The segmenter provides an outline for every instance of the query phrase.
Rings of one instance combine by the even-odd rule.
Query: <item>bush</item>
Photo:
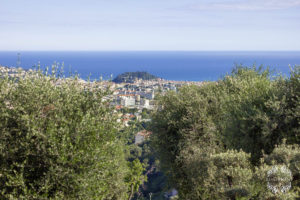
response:
[[[222,132],[226,139],[225,143],[229,146],[238,149],[242,148],[246,152],[251,153],[251,159],[253,164],[258,163],[264,152],[269,155],[272,152],[274,147],[282,142],[283,138],[287,138],[289,144],[299,143],[299,128],[300,104],[299,95],[300,97],[299,71],[300,67],[295,67],[295,71],[291,75],[290,79],[285,79],[278,77],[274,80],[271,79],[271,75],[268,70],[265,71],[248,68],[237,68],[231,76],[227,76],[220,84],[224,85],[227,92],[225,105],[227,114],[224,118],[225,128]]]
[[[288,146],[282,150],[278,147],[286,138],[287,144],[299,144],[299,118],[300,112],[299,101],[300,91],[299,77],[300,67],[295,67],[288,80],[281,77],[273,78],[268,70],[254,67],[248,68],[238,67],[233,70],[232,74],[227,76],[223,79],[213,83],[208,83],[200,87],[196,86],[186,86],[180,89],[178,93],[170,92],[159,98],[157,111],[153,116],[151,128],[153,132],[152,143],[160,158],[162,168],[168,177],[170,184],[179,190],[179,197],[185,199],[266,199],[275,197],[266,187],[266,175],[272,164],[268,161],[272,158],[284,161],[292,170],[296,171],[298,160],[299,149]],[[285,195],[281,195],[282,199],[294,199],[298,186],[298,171],[293,176],[293,184],[295,188]],[[288,158],[292,153],[294,158]],[[265,157],[266,162],[260,160]]]
[[[132,183],[126,182],[126,178],[130,172],[124,153],[125,146],[118,136],[118,125],[115,118],[103,97],[107,92],[97,89],[90,83],[84,86],[76,78],[68,79],[58,79],[53,76],[45,76],[40,73],[34,76],[27,76],[14,81],[8,77],[3,77],[0,81],[0,129],[1,133],[0,140],[0,199],[123,199],[127,198]]]

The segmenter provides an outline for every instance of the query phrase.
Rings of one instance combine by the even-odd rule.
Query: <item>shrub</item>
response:
[[[103,99],[107,92],[97,89],[90,83],[84,86],[76,78],[66,79],[58,79],[53,76],[46,76],[39,73],[34,76],[27,76],[16,81],[4,76],[0,81],[0,160],[0,199],[7,199],[123,199],[127,197],[131,183],[127,183],[125,179],[130,172],[124,154],[125,145],[118,137],[118,125],[115,118],[107,104]]]
[[[206,84],[200,87],[192,85],[181,88],[178,93],[170,92],[158,99],[158,110],[154,113],[151,128],[153,132],[152,143],[160,158],[163,171],[168,175],[169,182],[178,190],[180,198],[187,199],[262,199],[273,199],[272,193],[268,191],[266,182],[267,172],[273,164],[268,161],[274,158],[278,162],[284,161],[292,170],[297,171],[299,149],[289,146],[282,149],[278,147],[286,138],[287,144],[299,144],[299,102],[300,90],[299,77],[300,67],[295,67],[289,78],[285,79],[281,77],[273,78],[268,70],[254,67],[249,68],[236,67],[231,74],[216,82]],[[294,199],[298,186],[298,172],[293,173],[293,184],[296,188],[286,194],[281,194],[282,199]],[[266,163],[259,161],[265,156]],[[288,155],[293,155],[291,159]]]

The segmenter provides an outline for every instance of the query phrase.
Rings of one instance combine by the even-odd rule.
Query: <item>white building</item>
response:
[[[150,91],[152,92],[139,92],[138,94],[142,97],[146,98],[150,100],[153,100],[155,96],[154,91]]]
[[[120,99],[120,103],[121,105],[126,107],[131,106],[135,106],[135,98],[132,96],[121,96]]]
[[[152,132],[144,130],[143,130],[139,132],[138,132],[135,137],[135,144],[139,144],[145,141],[145,139],[149,137],[152,133]]]
[[[150,104],[150,101],[147,99],[141,99],[141,104],[139,105],[141,105],[145,108],[149,108]]]

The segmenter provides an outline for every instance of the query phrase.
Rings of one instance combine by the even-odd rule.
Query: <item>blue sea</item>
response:
[[[176,51],[172,52],[166,51],[145,51],[135,52],[131,51],[127,52],[79,51],[71,51],[65,52],[55,51],[51,52],[45,51],[25,51],[21,52],[5,51],[0,51],[0,65],[7,66],[16,66],[18,58],[17,54],[20,53],[21,68],[29,69],[40,63],[42,69],[49,67],[55,62],[60,64],[64,63],[64,70],[67,76],[70,71],[80,73],[80,77],[86,79],[90,76],[91,80],[98,79],[101,75],[105,79],[109,79],[112,73],[113,77],[123,72],[144,71],[148,72],[164,79],[172,80],[195,81],[216,80],[231,72],[235,65],[241,64],[245,66],[262,65],[265,67],[269,66],[273,71],[289,76],[290,66],[300,65],[300,52],[290,52],[286,51],[282,52],[257,52],[253,51],[249,52],[245,51],[241,52],[208,52],[186,51]]]

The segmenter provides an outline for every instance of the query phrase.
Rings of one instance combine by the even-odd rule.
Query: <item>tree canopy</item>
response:
[[[284,164],[292,171],[292,189],[287,193],[280,194],[280,199],[292,199],[299,195],[299,175],[300,169],[299,162],[300,98],[300,67],[294,67],[289,78],[285,78],[278,76],[274,78],[270,71],[255,67],[237,67],[228,75],[216,82],[208,83],[200,87],[194,85],[182,87],[178,93],[171,92],[159,98],[157,112],[153,115],[151,128],[153,132],[152,144],[159,156],[163,171],[167,174],[169,182],[178,190],[180,199],[273,199],[278,197],[267,188],[267,172],[275,165]]]
[[[131,193],[132,187],[137,188],[141,181],[143,169],[137,160],[131,164],[127,159],[125,154],[126,144],[121,138],[119,125],[111,109],[103,98],[108,93],[95,87],[90,82],[83,86],[76,77],[69,79],[59,79],[54,76],[47,76],[39,73],[34,76],[28,76],[16,79],[5,77],[0,79],[0,191],[0,199],[106,199],[127,199]],[[139,171],[131,172],[138,167]]]

